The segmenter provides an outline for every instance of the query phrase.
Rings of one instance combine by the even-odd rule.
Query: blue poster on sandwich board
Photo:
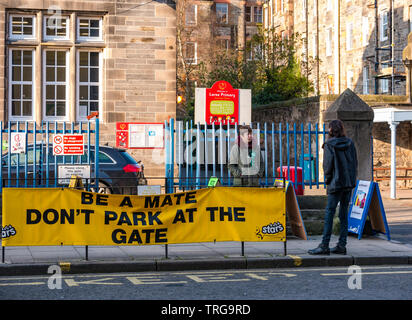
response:
[[[359,239],[361,239],[367,217],[369,215],[371,226],[373,231],[382,233],[386,235],[388,240],[390,240],[390,233],[380,192],[378,182],[358,180],[352,198],[352,200],[348,216],[348,231],[357,234]]]

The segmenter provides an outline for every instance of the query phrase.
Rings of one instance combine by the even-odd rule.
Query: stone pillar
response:
[[[372,108],[360,98],[350,89],[346,89],[338,98],[323,114],[325,123],[327,128],[330,121],[337,119],[343,121],[347,136],[353,140],[357,151],[358,165],[358,180],[373,181],[372,162],[372,143],[372,133],[374,113]]]

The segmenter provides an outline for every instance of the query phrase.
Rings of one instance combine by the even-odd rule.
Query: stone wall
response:
[[[323,124],[323,112],[337,99],[338,95],[322,95],[324,96],[312,97],[305,99],[296,99],[288,101],[274,103],[264,106],[254,106],[252,113],[252,121],[261,123],[274,121],[276,126],[280,122],[283,124],[289,123],[290,124],[296,123],[300,125],[302,123],[306,125],[310,122],[313,125],[318,123],[320,128]],[[373,144],[374,155],[373,160],[374,168],[390,167],[390,154],[391,150],[390,141],[391,139],[389,125],[386,123],[373,123],[372,135],[374,139]],[[412,124],[409,122],[401,122],[397,128],[397,168],[403,168],[407,167],[412,168]],[[401,103],[405,103],[407,99],[406,96],[363,95],[358,96],[371,107]],[[412,188],[412,180],[407,180],[397,179],[397,187],[406,188]],[[378,173],[379,178],[380,176],[390,177],[390,170]],[[389,186],[390,180],[385,180],[378,182],[382,186]],[[398,176],[406,174],[404,170],[398,170]],[[412,170],[408,170],[407,175],[412,177]],[[323,176],[323,173],[320,164],[320,175]],[[322,158],[321,149],[320,151],[320,161]]]

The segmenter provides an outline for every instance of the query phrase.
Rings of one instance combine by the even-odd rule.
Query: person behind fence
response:
[[[255,137],[253,137],[253,130],[248,126],[239,126],[239,134],[237,139],[232,147],[230,152],[229,167],[230,172],[233,178],[233,186],[250,186],[259,187],[259,178],[263,176],[264,165],[262,156],[261,156],[259,143]]]
[[[316,248],[308,251],[309,254],[318,255],[329,255],[331,252],[337,254],[346,254],[346,249],[348,230],[348,210],[352,189],[356,186],[357,168],[358,165],[356,149],[352,140],[346,137],[344,127],[342,121],[338,120],[332,120],[329,125],[329,138],[322,146],[324,150],[323,165],[325,183],[327,186],[327,206],[325,212],[325,220],[322,241],[320,245]],[[333,224],[333,219],[336,209],[338,203],[340,203],[339,209],[340,231],[339,239],[337,245],[333,248],[329,250],[329,244],[331,236]]]

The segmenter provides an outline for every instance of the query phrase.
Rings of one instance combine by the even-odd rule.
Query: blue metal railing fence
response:
[[[228,167],[230,151],[239,134],[238,125],[231,126],[227,125],[220,126],[195,124],[191,121],[186,122],[172,120],[165,121],[166,171],[166,192],[170,193],[178,190],[195,189],[206,187],[211,176],[218,177],[222,185],[227,186],[233,185],[233,180]],[[319,168],[319,154],[322,145],[326,138],[327,131],[324,123],[321,127],[317,124],[296,124],[268,123],[249,123],[260,147],[264,165],[264,176],[259,178],[259,184],[263,187],[273,186],[275,178],[285,178],[292,181],[295,189],[308,187],[313,188],[326,188]]]
[[[4,122],[0,121],[0,140],[2,148],[2,156],[0,164],[0,193],[3,187],[64,187],[68,185],[58,178],[58,166],[74,164],[79,165],[90,165],[90,179],[86,180],[88,187],[98,188],[99,172],[99,119],[96,117],[94,121],[69,123],[52,121],[43,121],[37,125],[34,121],[12,121]],[[57,156],[53,155],[53,136],[56,134],[83,134],[85,143],[83,156],[77,155],[73,155]],[[12,153],[10,149],[11,141],[11,137],[14,132],[24,133],[25,139],[25,153]]]

